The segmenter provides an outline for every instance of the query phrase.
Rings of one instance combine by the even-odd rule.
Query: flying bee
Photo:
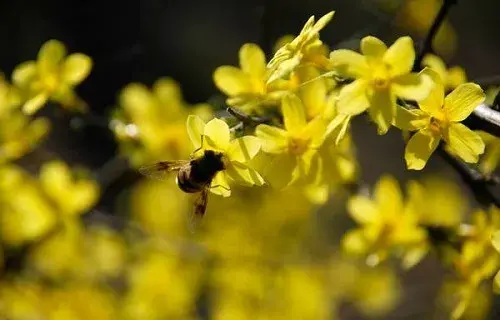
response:
[[[199,193],[194,202],[194,209],[190,218],[192,224],[201,219],[204,215],[206,210],[208,199],[208,193],[212,182],[217,173],[225,169],[222,153],[211,150],[205,150],[203,154],[199,157],[188,160],[160,161],[152,165],[140,167],[139,172],[144,175],[150,177],[160,180],[165,180],[170,172],[177,172],[176,183],[181,190],[186,193]]]

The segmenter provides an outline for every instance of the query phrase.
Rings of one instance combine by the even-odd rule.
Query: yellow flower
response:
[[[460,85],[467,82],[467,77],[465,71],[462,67],[458,66],[453,66],[448,69],[445,64],[443,60],[438,56],[433,54],[428,54],[423,57],[422,66],[425,67],[429,67],[435,71],[441,78],[443,82],[445,87],[445,91],[450,91],[454,89]]]
[[[128,85],[120,92],[119,101],[119,107],[115,111],[111,125],[119,144],[121,153],[128,157],[133,166],[137,167],[155,161],[163,159],[181,159],[187,157],[190,152],[189,139],[185,127],[186,119],[190,113],[197,114],[207,121],[213,117],[210,107],[206,104],[188,105],[183,99],[180,86],[171,78],[159,78],[150,89],[139,83],[132,83]]]
[[[418,130],[409,140],[405,150],[405,158],[408,169],[421,170],[425,165],[430,156],[436,148],[441,138],[445,141],[450,151],[467,163],[476,163],[485,148],[484,143],[479,135],[460,123],[469,116],[476,107],[484,101],[485,96],[481,88],[476,84],[470,83],[462,84],[445,97],[443,84],[439,76],[433,70],[427,69],[423,72],[431,75],[436,85],[427,99],[419,103],[419,109],[411,109],[399,108],[395,124],[400,129],[413,131]]]
[[[313,63],[322,68],[328,68],[329,64],[325,54],[324,46],[319,37],[319,31],[325,27],[333,17],[334,13],[333,11],[321,17],[316,23],[314,16],[310,17],[297,37],[279,49],[267,65],[271,72],[267,81],[269,83],[278,79],[287,77],[305,60]]]
[[[421,224],[428,226],[443,227],[456,227],[460,223],[468,208],[467,198],[463,196],[463,192],[457,184],[449,180],[437,177],[431,177],[418,181],[410,181],[408,184],[408,200],[409,204],[418,215]]]
[[[286,186],[294,179],[303,178],[311,178],[315,180],[316,176],[320,174],[318,166],[319,160],[317,153],[318,148],[322,145],[326,128],[324,123],[321,119],[317,119],[307,122],[304,107],[301,101],[297,96],[291,94],[284,97],[282,103],[281,107],[284,120],[284,129],[262,124],[256,127],[256,134],[261,140],[263,151],[273,155],[272,160],[265,169],[264,176],[269,180],[271,184],[279,188]]]
[[[475,131],[481,138],[485,144],[485,152],[479,160],[479,169],[483,174],[487,176],[491,176],[494,172],[498,166],[500,162],[500,138],[483,131]]]
[[[40,239],[55,227],[57,223],[57,213],[40,189],[36,181],[20,168],[13,166],[5,166],[0,169],[0,234],[2,239],[7,245],[14,246],[18,246],[28,242]]]
[[[412,39],[408,37],[401,37],[389,48],[380,40],[369,35],[361,40],[361,54],[351,50],[343,49],[335,50],[329,55],[334,71],[342,77],[356,80],[341,89],[338,99],[337,107],[340,114],[351,115],[357,115],[368,109],[370,117],[378,126],[378,134],[386,134],[395,116],[397,106],[396,102],[397,98],[420,101],[427,97],[433,84],[430,78],[426,75],[411,72],[415,58],[415,52]]]
[[[51,201],[52,201],[63,216],[75,216],[83,213],[95,204],[99,196],[99,187],[96,181],[84,178],[75,179],[74,174],[65,163],[58,161],[53,161],[43,165],[40,172],[40,182],[43,190]]]
[[[349,253],[365,255],[369,254],[367,263],[374,265],[387,258],[390,253],[396,249],[400,248],[405,249],[404,254],[411,253],[410,249],[417,248],[425,244],[427,238],[427,234],[424,228],[420,227],[418,223],[418,216],[404,203],[402,193],[396,180],[389,176],[383,176],[379,181],[375,187],[373,200],[361,195],[354,196],[348,200],[348,212],[355,221],[360,224],[360,227],[345,234],[343,240],[343,248]]]
[[[278,104],[282,95],[286,93],[273,83],[267,84],[269,73],[266,67],[265,55],[258,45],[251,43],[247,43],[242,46],[239,52],[239,56],[240,68],[232,66],[222,66],[217,68],[213,74],[213,78],[216,86],[229,97],[226,102],[228,105],[237,107],[247,113],[255,112],[259,114],[264,106],[270,106]]]
[[[295,38],[295,36],[291,34],[286,34],[277,39],[274,45],[273,49],[273,53],[276,53],[278,50],[294,40]]]
[[[76,95],[74,91],[74,87],[83,81],[88,75],[92,67],[92,62],[91,58],[81,53],[74,53],[66,57],[66,49],[60,41],[54,40],[50,40],[43,44],[38,54],[37,61],[28,61],[18,65],[14,71],[12,76],[14,84],[20,88],[22,93],[26,96],[26,101],[23,106],[23,111],[28,114],[36,113],[49,99],[62,104],[63,107],[81,110],[85,110],[86,106]]]
[[[198,116],[190,115],[187,120],[187,126],[188,134],[198,154],[202,154],[206,150],[213,150],[222,154],[222,160],[224,164],[224,169],[216,174],[212,182],[210,192],[227,197],[231,194],[229,183],[231,181],[245,185],[262,185],[264,181],[258,172],[248,166],[247,162],[251,160],[259,151],[261,146],[259,141],[256,137],[250,136],[245,136],[235,139],[231,139],[231,133],[229,127],[226,122],[216,118],[206,123]]]

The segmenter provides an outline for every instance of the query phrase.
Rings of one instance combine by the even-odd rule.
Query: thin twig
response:
[[[255,117],[248,115],[241,111],[232,107],[227,107],[227,112],[237,119],[245,125],[250,124],[261,124],[266,123],[270,121],[270,119],[266,117]]]
[[[414,71],[418,71],[421,67],[422,61],[426,53],[432,52],[432,43],[439,29],[447,15],[449,11],[453,5],[457,4],[458,0],[444,0],[444,1],[431,26],[428,33],[425,38],[417,56],[414,63]]]
[[[476,130],[482,130],[498,137],[500,137],[500,112],[497,111],[489,107],[487,104],[483,103],[476,108],[473,112],[464,122],[469,128]]]

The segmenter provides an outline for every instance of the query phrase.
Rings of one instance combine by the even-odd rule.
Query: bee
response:
[[[217,173],[225,169],[222,153],[211,150],[205,150],[201,156],[187,160],[161,161],[151,165],[140,167],[139,172],[146,176],[160,180],[164,180],[173,172],[177,172],[176,183],[182,192],[193,194],[200,193],[194,201],[194,209],[191,216],[191,228],[204,216],[208,201],[208,194],[211,187],[216,187],[211,185],[213,180]]]

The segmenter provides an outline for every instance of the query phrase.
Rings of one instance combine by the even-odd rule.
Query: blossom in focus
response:
[[[89,74],[92,67],[92,61],[90,57],[81,53],[74,53],[67,56],[65,45],[57,40],[49,40],[43,44],[40,50],[36,61],[27,61],[17,66],[13,72],[12,76],[13,82],[20,90],[25,100],[23,107],[23,111],[28,114],[32,114],[38,111],[47,101],[51,100],[59,103],[65,108],[83,111],[86,109],[85,103],[79,99],[74,90],[75,86],[81,83]]]
[[[253,136],[244,136],[236,139],[232,139],[230,129],[226,122],[219,119],[213,119],[206,123],[199,117],[194,115],[190,115],[187,120],[187,126],[188,134],[194,147],[198,154],[202,154],[206,150],[212,150],[222,153],[222,160],[224,164],[224,170],[217,173],[212,182],[210,192],[227,197],[231,194],[229,183],[230,181],[245,185],[262,185],[264,181],[258,172],[246,164],[259,152],[261,145],[259,139]]]
[[[217,87],[228,96],[226,103],[231,106],[236,107],[247,113],[261,113],[262,109],[267,106],[277,105],[281,97],[287,92],[276,82],[268,84],[269,72],[266,67],[266,63],[265,54],[258,45],[251,43],[247,43],[240,48],[239,55],[240,68],[232,66],[222,66],[217,68],[212,76]]]
[[[413,253],[411,249],[420,249],[427,242],[427,234],[425,229],[419,225],[418,217],[404,201],[403,196],[397,181],[389,176],[383,176],[378,182],[374,190],[373,198],[357,195],[350,198],[347,205],[349,214],[360,226],[356,229],[347,232],[344,236],[342,243],[344,250],[349,253],[361,255],[367,255],[367,263],[374,265],[385,259],[397,249],[404,249],[403,253]]]
[[[142,84],[136,83],[129,84],[122,89],[119,96],[119,107],[115,109],[111,126],[120,147],[120,152],[128,158],[132,165],[136,167],[155,161],[167,159],[180,159],[188,157],[191,150],[185,126],[186,120],[190,113],[195,114],[207,121],[213,117],[212,111],[209,105],[205,104],[188,105],[183,99],[180,85],[170,78],[159,78],[153,85],[151,89]]]
[[[319,37],[319,33],[330,21],[335,13],[332,11],[322,17],[316,22],[314,16],[310,17],[297,37],[277,50],[273,57],[269,62],[267,66],[271,71],[267,82],[270,83],[277,79],[286,78],[304,61],[311,62],[319,67],[327,69],[329,64],[323,44]]]
[[[278,187],[284,187],[297,178],[314,180],[321,174],[318,167],[319,159],[317,152],[319,147],[322,145],[326,128],[325,123],[322,119],[314,119],[307,123],[305,109],[301,101],[296,95],[291,94],[284,97],[281,106],[284,122],[284,128],[280,128],[263,124],[257,126],[255,135],[260,138],[262,145],[262,150],[266,153],[271,154],[271,160],[265,169],[264,176],[270,181],[271,185]]]
[[[339,76],[354,80],[355,81],[343,87],[339,94],[337,107],[340,114],[349,115],[357,115],[367,110],[372,120],[377,124],[379,134],[384,134],[388,131],[396,113],[397,106],[396,102],[397,98],[420,101],[428,96],[433,84],[430,78],[425,74],[411,72],[415,58],[415,51],[412,39],[408,37],[401,37],[388,48],[382,41],[369,35],[361,40],[361,54],[347,49],[334,50],[330,55],[330,59],[333,69]]]
[[[448,68],[447,67],[444,62],[439,56],[432,54],[426,54],[422,61],[422,67],[428,67],[435,71],[441,78],[443,82],[446,92],[450,91],[454,89],[460,85],[467,82],[467,77],[464,69],[459,66],[455,66]]]
[[[403,130],[417,131],[408,141],[405,151],[405,158],[408,169],[421,170],[442,139],[446,142],[449,151],[468,163],[476,163],[483,152],[485,147],[484,143],[480,136],[460,122],[466,119],[485,98],[484,92],[477,84],[471,83],[462,84],[445,97],[444,87],[441,78],[433,70],[427,69],[422,73],[427,73],[433,78],[435,85],[429,97],[419,103],[419,109],[413,109],[399,108],[395,123],[397,127]]]

